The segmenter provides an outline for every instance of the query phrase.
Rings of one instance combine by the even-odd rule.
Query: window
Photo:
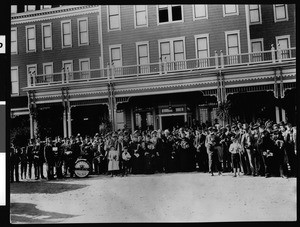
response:
[[[121,45],[111,45],[110,47],[109,45],[110,55],[110,61],[113,66],[115,71],[115,75],[122,75],[122,54]]]
[[[209,65],[209,60],[208,58],[210,57],[209,46],[209,34],[205,34],[201,35],[197,35],[195,36],[196,48],[196,58],[200,59],[198,60],[197,61],[197,67],[208,67]]]
[[[35,83],[35,82],[39,82],[36,77],[37,73],[37,65],[35,64],[31,65],[27,65],[27,69],[28,81],[28,86],[29,86]]]
[[[183,21],[182,9],[181,5],[159,5],[158,8],[158,17],[159,23],[163,23],[179,21]]]
[[[36,38],[35,25],[31,25],[33,26],[26,26],[26,52],[35,52],[36,50]]]
[[[223,14],[224,18],[226,16],[239,15],[238,6],[239,5],[230,4],[226,4],[228,5],[223,5]]]
[[[137,51],[137,64],[142,66],[139,66],[139,72],[137,73],[148,73],[150,72],[149,59],[149,43],[147,42],[138,42],[140,43],[136,43]]]
[[[62,39],[62,48],[72,47],[72,39],[71,24],[71,20],[65,20],[67,21],[62,21],[61,23]]]
[[[263,50],[263,39],[254,39],[252,40],[251,41],[251,50],[253,54],[251,54],[251,60],[252,62],[256,62],[263,61],[263,54],[261,53]]]
[[[18,68],[17,66],[15,67],[11,67],[11,94],[14,95],[19,95],[19,81]]]
[[[52,27],[51,23],[45,23],[47,24],[42,24],[42,50],[52,50]]]
[[[207,5],[199,4],[195,5],[193,5],[193,20],[204,19],[208,19],[208,14]]]
[[[275,22],[286,21],[288,20],[288,16],[287,5],[285,4],[275,4],[274,6],[273,4],[274,12],[274,20]]]
[[[184,69],[185,67],[185,50],[184,41],[185,41],[184,37],[180,37],[182,38],[177,38],[166,40],[159,40],[159,48],[160,58],[163,63],[164,70],[171,71],[171,70],[175,70]]]
[[[88,45],[89,43],[88,26],[88,18],[79,18],[77,22],[78,22],[78,45],[80,46],[84,45]]]
[[[11,14],[17,13],[17,5],[11,5]]]
[[[123,75],[122,60],[122,48],[121,44],[117,45],[113,45],[109,46],[109,50],[111,65],[113,68],[114,75]]]
[[[134,6],[135,14],[134,12],[135,18],[135,27],[144,27],[148,26],[147,17],[147,6],[145,5],[136,5]]]
[[[53,7],[50,5],[41,5],[41,9],[48,9]]]
[[[108,29],[109,31],[114,30],[120,30],[121,28],[120,23],[120,6],[118,5],[112,5],[108,6]]]
[[[89,73],[90,67],[90,59],[88,58],[84,59],[79,59],[79,70],[83,72],[80,73],[80,79],[86,79],[90,78],[90,71]]]
[[[249,9],[250,23],[254,24],[261,23],[261,10],[260,5],[256,4],[258,5],[249,5]]]
[[[74,74],[70,72],[73,72],[73,61],[71,60],[65,60],[67,61],[63,61],[62,64],[63,69],[65,73],[65,78],[63,79],[68,80],[72,80],[74,79],[73,75]]]
[[[53,82],[53,64],[52,62],[50,63],[45,63],[43,64],[43,68],[44,82]]]
[[[239,61],[240,55],[239,57],[240,51],[240,42],[239,31],[231,31],[229,32],[225,32],[226,40],[226,55],[228,55],[227,58],[227,64],[235,64],[239,63]]]
[[[35,11],[36,10],[36,6],[34,5],[25,5],[25,12],[28,11]]]
[[[279,46],[281,50],[281,58],[283,59],[290,58],[291,54],[289,49],[290,47],[290,36],[288,35],[284,36],[277,36],[276,39],[277,46],[279,43]],[[276,47],[278,48],[278,46]]]
[[[16,54],[18,53],[18,49],[17,36],[17,28],[11,28],[11,54]]]

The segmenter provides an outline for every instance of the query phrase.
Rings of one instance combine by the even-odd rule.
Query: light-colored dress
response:
[[[111,149],[108,154],[108,171],[119,170],[119,152],[117,150],[113,149]]]

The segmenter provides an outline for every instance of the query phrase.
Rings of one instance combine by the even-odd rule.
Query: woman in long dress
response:
[[[111,178],[112,177],[116,174],[119,169],[119,153],[115,148],[114,146],[110,146],[110,149],[108,155],[108,170],[111,174]]]

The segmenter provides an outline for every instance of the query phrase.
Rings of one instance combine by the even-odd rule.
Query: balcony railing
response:
[[[166,76],[170,74],[181,72],[200,71],[204,70],[228,68],[231,67],[246,66],[260,64],[275,63],[289,61],[296,59],[296,48],[283,49],[271,47],[273,48],[268,51],[255,52],[251,53],[244,53],[236,55],[224,55],[221,50],[220,53],[215,52],[215,56],[206,58],[189,59],[181,61],[173,61],[171,62],[161,61],[157,63],[152,63],[145,65],[136,65],[116,67],[112,64],[102,69],[93,69],[86,71],[73,71],[63,70],[58,73],[37,75],[33,74],[28,74],[28,87],[32,87],[67,83],[68,84],[80,82],[84,82],[96,80],[100,81],[118,80],[129,78],[135,78],[137,79],[141,77]]]

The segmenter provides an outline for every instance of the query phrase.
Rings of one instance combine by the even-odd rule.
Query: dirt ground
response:
[[[233,178],[231,173],[226,173],[221,176],[213,176],[203,173],[192,172],[188,173],[159,174],[149,175],[131,175],[126,177],[92,176],[82,179],[68,179],[49,181],[43,180],[37,181],[31,180],[10,184],[11,190],[11,223],[69,223],[146,222],[217,222],[240,221],[297,221],[296,196],[296,178],[285,179],[281,178],[270,178],[243,176]]]

